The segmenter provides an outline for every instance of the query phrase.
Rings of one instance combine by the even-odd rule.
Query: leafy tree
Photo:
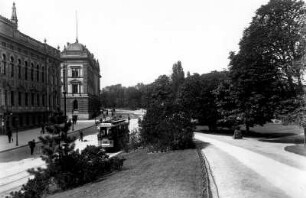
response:
[[[154,105],[149,108],[141,123],[141,128],[140,132],[141,138],[145,145],[152,146],[154,150],[169,150],[184,149],[189,148],[193,146],[192,140],[193,136],[193,126],[191,122],[191,118],[189,114],[179,107],[178,105],[168,103],[164,105]]]
[[[191,118],[187,112],[174,102],[175,96],[174,98],[173,88],[169,78],[165,75],[162,75],[151,84],[148,87],[148,99],[150,102],[147,108],[147,112],[143,119],[141,123],[141,128],[140,133],[142,141],[147,145],[151,145],[154,149],[158,150],[179,149],[183,149],[191,146],[192,142],[192,129]]]
[[[244,32],[243,37],[239,44],[240,48],[239,53],[230,53],[230,74],[233,94],[232,95],[235,99],[235,110],[230,111],[242,118],[247,127],[257,124],[264,124],[275,116],[275,112],[284,108],[284,104],[292,104],[292,100],[302,93],[302,79],[303,67],[297,63],[305,53],[305,34],[303,33],[305,25],[305,9],[303,1],[289,0],[272,0],[267,4],[258,9],[250,25]]]
[[[213,92],[219,85],[219,84],[227,79],[227,72],[220,72],[214,71],[209,73],[201,75],[195,74],[187,78],[186,79],[183,84],[179,90],[178,99],[177,97],[178,102],[183,108],[187,110],[194,119],[198,119],[200,123],[209,125],[210,130],[215,130],[219,116],[215,100],[215,96]]]
[[[183,83],[185,78],[185,74],[183,70],[183,68],[181,64],[181,61],[179,61],[173,65],[172,69],[171,80],[174,94],[176,94],[179,88],[182,84]]]

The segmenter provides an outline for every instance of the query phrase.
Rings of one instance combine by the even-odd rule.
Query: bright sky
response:
[[[54,47],[60,46],[61,50],[67,42],[74,42],[76,37],[76,10],[78,14],[78,22],[79,42],[85,45],[93,53],[100,63],[101,75],[101,87],[120,83],[124,86],[133,86],[140,82],[147,84],[153,82],[158,76],[163,74],[170,75],[174,63],[180,60],[185,72],[196,73],[207,73],[214,70],[222,70],[226,68],[229,62],[228,57],[230,51],[236,51],[244,29],[249,25],[256,11],[261,5],[266,4],[269,0],[25,0],[15,0],[20,31],[42,42],[46,38],[48,44]],[[13,0],[0,0],[0,15],[10,19]]]

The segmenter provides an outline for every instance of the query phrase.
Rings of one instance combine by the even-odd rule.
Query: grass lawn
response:
[[[293,145],[285,147],[285,150],[296,154],[306,156],[306,148],[303,144],[301,145]]]
[[[123,154],[126,159],[122,171],[116,172],[98,181],[67,191],[48,196],[48,198],[62,198],[66,197],[73,198],[96,198],[100,197],[107,198],[113,197],[116,198],[135,197],[144,198],[148,197],[165,198],[200,198],[203,187],[202,175],[200,161],[196,149],[189,149],[187,150],[170,152],[166,153],[161,153],[147,154],[145,150],[142,150],[127,154]]]

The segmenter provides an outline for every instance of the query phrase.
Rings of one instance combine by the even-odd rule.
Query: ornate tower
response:
[[[16,25],[16,29],[18,26],[18,22],[17,15],[16,11],[15,2],[13,4],[12,10],[11,21]]]

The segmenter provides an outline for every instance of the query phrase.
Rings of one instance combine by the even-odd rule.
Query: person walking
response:
[[[28,144],[30,148],[31,155],[33,155],[35,146],[36,146],[35,139],[33,139],[33,140],[28,142]]]
[[[46,125],[42,124],[41,129],[41,134],[45,134],[45,126]]]
[[[79,136],[79,141],[82,141],[83,143],[83,132],[81,130]]]
[[[75,125],[76,123],[76,118],[73,114],[72,119],[72,124]]]
[[[12,141],[12,132],[9,126],[7,128],[7,134],[9,143],[13,142]]]

